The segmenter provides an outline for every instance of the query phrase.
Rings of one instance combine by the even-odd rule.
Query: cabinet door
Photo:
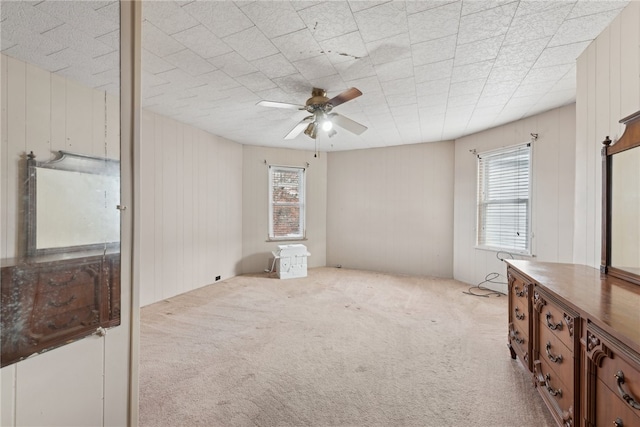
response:
[[[531,285],[528,280],[514,269],[509,266],[507,274],[508,275],[509,309],[509,330],[508,334],[509,346],[513,358],[518,357],[526,368],[532,371],[531,358],[531,326],[532,320],[530,315],[531,311],[530,294]]]

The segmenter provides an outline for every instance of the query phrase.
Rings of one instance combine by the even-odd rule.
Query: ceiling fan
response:
[[[284,139],[293,139],[303,132],[312,139],[316,139],[319,128],[327,132],[328,136],[332,137],[337,133],[333,126],[336,125],[354,134],[359,135],[366,131],[367,127],[342,115],[332,112],[333,108],[362,95],[362,92],[356,88],[351,88],[330,99],[326,95],[326,90],[319,88],[312,88],[312,96],[307,100],[305,105],[301,105],[263,100],[256,104],[261,106],[300,110],[305,110],[312,114],[303,119],[286,135]]]

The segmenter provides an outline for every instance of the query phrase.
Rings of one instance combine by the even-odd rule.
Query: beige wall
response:
[[[285,149],[279,149],[244,145],[243,150],[242,205],[242,273],[254,273],[264,271],[268,266],[272,251],[280,244],[303,243],[311,254],[307,261],[309,267],[325,266],[326,249],[327,157],[325,153],[320,153],[318,157],[314,157],[314,152]],[[268,242],[268,164],[284,166],[308,167],[306,171],[306,241]]]
[[[146,305],[215,282],[215,277],[220,275],[222,280],[239,274],[242,254],[242,146],[177,121],[143,110],[141,136],[141,203],[139,207],[142,220],[139,232],[141,237],[140,258],[141,304]]]
[[[573,262],[590,265],[595,267],[600,265],[601,233],[601,142],[608,135],[614,141],[622,135],[624,128],[618,121],[640,109],[640,2],[631,2],[596,39],[577,60],[576,142],[575,173],[576,190],[575,195],[574,252]]]
[[[532,251],[538,261],[571,262],[573,257],[574,174],[575,142],[575,105],[573,104],[456,140],[455,149],[455,196],[454,279],[473,284],[481,283],[487,274],[495,272],[503,275],[496,280],[505,282],[505,265],[498,260],[494,251],[476,249],[476,207],[477,175],[476,157],[469,150],[480,152],[531,141],[531,133],[538,133],[538,140],[533,143],[532,230]],[[506,286],[489,284],[491,288],[506,291]]]
[[[453,248],[453,183],[454,145],[452,141],[363,150],[329,153],[327,219],[327,265],[396,273],[435,276],[448,278],[452,276]]]
[[[21,184],[25,175],[25,154],[32,150],[39,161],[52,159],[55,151],[64,150],[91,155],[120,158],[120,110],[118,100],[101,92],[81,85],[16,59],[1,55],[2,137],[0,156],[0,219],[0,258],[5,259],[23,255],[25,249],[22,201],[23,188]],[[0,425],[102,425],[106,420],[113,425],[126,425],[128,397],[129,320],[130,282],[123,275],[122,286],[123,296],[121,326],[109,329],[105,337],[92,336],[6,367],[0,371],[0,390],[1,396]]]

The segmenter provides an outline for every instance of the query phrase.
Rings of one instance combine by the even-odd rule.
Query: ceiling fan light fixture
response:
[[[308,125],[304,132],[306,135],[313,139],[316,139],[317,135],[318,124],[317,124],[316,120]]]
[[[338,133],[337,132],[335,129],[332,129],[328,131],[328,137],[331,138]]]
[[[324,130],[326,132],[330,132],[333,128],[333,123],[327,118],[325,118],[322,123],[322,130]],[[335,131],[334,132],[335,134]]]

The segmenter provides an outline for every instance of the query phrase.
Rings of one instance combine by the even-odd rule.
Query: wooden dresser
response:
[[[507,269],[509,294],[509,326],[508,339],[512,357],[519,359],[532,374],[534,384],[560,426],[640,426],[640,286],[605,274],[594,268],[580,265],[509,260]]]
[[[100,327],[108,327],[120,324],[120,253],[105,254],[95,251],[90,252],[32,257],[14,261],[10,260],[3,261],[0,280],[1,288],[1,363],[3,367],[29,356],[53,348],[94,333]]]

